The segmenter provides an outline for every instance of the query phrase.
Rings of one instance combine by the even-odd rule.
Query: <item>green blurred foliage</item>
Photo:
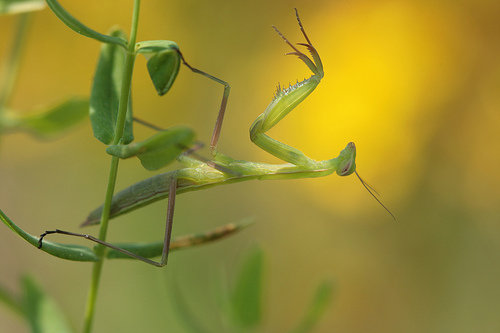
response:
[[[21,280],[22,292],[21,296],[15,296],[6,290],[0,287],[0,304],[4,310],[8,308],[18,315],[30,328],[32,333],[69,333],[74,331],[69,324],[59,305],[49,296],[44,292],[31,276],[24,276]]]
[[[264,275],[264,252],[259,248],[254,248],[247,256],[240,269],[234,286],[230,296],[230,314],[235,325],[244,328],[255,328],[261,322],[262,312],[262,294]]]
[[[89,103],[87,99],[79,98],[71,98],[55,106],[37,111],[30,114],[20,116],[18,112],[11,112],[6,114],[3,120],[3,122],[5,132],[16,131],[23,131],[31,134],[39,139],[46,139],[55,138],[69,132],[70,128],[81,122],[84,118],[88,117]]]
[[[172,292],[171,300],[179,319],[187,331],[195,333],[200,332],[261,332],[265,315],[268,310],[266,306],[267,301],[266,274],[267,268],[264,251],[258,246],[253,245],[242,258],[238,271],[233,273],[233,282],[228,284],[223,275],[219,275],[219,280],[214,286],[218,300],[218,308],[205,308],[198,306],[193,306],[199,298],[198,294],[185,292],[182,282],[178,281],[168,287]],[[287,329],[286,332],[303,333],[312,332],[325,313],[330,304],[333,288],[332,281],[324,281],[317,287],[313,298],[301,320],[291,319],[288,326],[295,325],[293,330]],[[210,320],[202,323],[199,318],[199,313],[208,313],[212,315]]]
[[[294,58],[282,56],[288,49],[269,26],[276,25],[293,43],[301,40],[292,11],[297,6],[310,39],[324,59],[325,77],[314,93],[269,134],[318,159],[330,158],[351,140],[358,146],[357,163],[359,173],[380,192],[385,203],[394,211],[400,222],[394,223],[353,177],[246,183],[178,196],[173,233],[184,234],[255,215],[257,226],[220,243],[174,254],[164,270],[126,261],[106,262],[97,311],[96,327],[103,331],[179,330],[165,283],[173,283],[174,271],[198,298],[196,302],[209,306],[217,302],[209,284],[221,265],[236,269],[237,255],[256,238],[261,243],[273,265],[268,274],[268,319],[264,317],[263,332],[282,332],[291,328],[290,319],[300,317],[314,287],[328,275],[337,278],[336,300],[316,328],[316,332],[498,332],[500,301],[500,255],[498,150],[499,132],[500,36],[499,32],[500,2],[491,0],[429,1],[261,1],[143,2],[138,40],[170,39],[177,42],[188,63],[228,81],[232,87],[219,150],[238,159],[277,161],[250,143],[247,129],[271,99],[276,84],[303,78],[309,71]],[[89,123],[48,146],[19,133],[4,137],[0,145],[0,207],[21,226],[34,235],[55,227],[75,230],[90,208],[103,202],[109,157],[93,136]],[[11,106],[17,110],[31,110],[34,102],[47,105],[73,95],[88,96],[101,45],[70,31],[46,9],[36,14]],[[160,126],[188,125],[206,142],[210,136],[222,93],[220,86],[181,67],[175,85],[161,98],[151,86],[144,59],[138,58],[133,85],[135,114]],[[64,307],[72,323],[81,324],[91,266],[60,261],[24,244],[16,235],[2,228],[0,283],[15,291],[20,274],[31,272]],[[82,2],[60,1],[70,12],[97,31],[106,31],[116,23],[128,30],[132,1],[93,1]],[[156,241],[161,238],[166,206],[164,202],[124,218],[119,227],[110,224],[110,241]],[[152,174],[131,159],[120,164],[119,189]],[[23,332],[27,331],[9,312],[0,310],[0,331]],[[9,31],[16,21],[13,15],[0,18],[0,31]],[[4,32],[0,46],[0,62],[4,59],[10,40]],[[139,142],[152,134],[149,130],[138,127],[135,134]]]
[[[0,0],[0,14],[16,14],[33,11],[39,10],[45,8],[45,2],[42,0]]]
[[[66,333],[75,332],[68,323],[59,306],[48,296],[44,293],[40,287],[36,284],[32,278],[26,277],[23,279],[24,295],[22,304],[25,310],[25,315],[33,333],[52,333],[50,332]]]

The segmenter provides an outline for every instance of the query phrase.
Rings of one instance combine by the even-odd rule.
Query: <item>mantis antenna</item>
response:
[[[375,194],[379,195],[378,194],[377,191],[376,191],[360,177],[356,170],[354,171],[356,175],[362,184],[365,188],[376,201],[390,214],[393,219],[397,222],[397,220],[396,218],[393,214],[381,201]]]

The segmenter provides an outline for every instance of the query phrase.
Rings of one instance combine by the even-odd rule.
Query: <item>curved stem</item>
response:
[[[61,21],[68,27],[77,33],[87,37],[92,38],[105,43],[115,44],[127,49],[127,44],[125,39],[119,37],[106,35],[100,33],[88,27],[79,21],[68,12],[59,4],[57,0],[46,0],[48,6]]]
[[[140,0],[134,0],[134,7],[130,37],[123,71],[124,71],[120,97],[118,115],[115,135],[113,141],[113,145],[117,145],[121,143],[124,131],[126,115],[129,98],[133,68],[135,59],[135,47],[138,23]],[[92,325],[95,311],[95,307],[106,247],[98,245],[96,248],[96,253],[100,260],[93,264],[91,283],[87,300],[83,333],[90,333],[92,329]],[[118,170],[119,158],[112,156],[107,188],[101,221],[101,225],[99,235],[99,239],[105,241],[108,227],[110,209],[115,187]]]

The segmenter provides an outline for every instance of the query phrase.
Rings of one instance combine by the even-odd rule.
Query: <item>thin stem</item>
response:
[[[1,122],[3,114],[4,113],[12,95],[12,92],[17,80],[22,51],[24,47],[30,21],[32,16],[31,13],[20,14],[18,20],[17,27],[14,31],[13,38],[13,43],[7,59],[3,65],[0,87],[0,135],[3,127]]]
[[[118,115],[115,134],[112,145],[116,145],[121,144],[124,131],[126,115],[128,104],[133,70],[135,58],[135,48],[140,4],[140,0],[134,0],[134,5],[130,38],[123,71],[124,71],[120,97]],[[83,333],[90,333],[92,329],[92,325],[95,311],[95,307],[106,247],[98,245],[95,250],[100,260],[94,263],[93,268],[91,282],[87,302]],[[118,170],[119,158],[112,156],[107,188],[101,221],[101,225],[99,235],[100,240],[105,241],[108,227],[110,209],[115,187]]]
[[[31,16],[28,12],[20,15],[17,26],[13,35],[13,44],[6,62],[4,64],[4,69],[2,77],[0,96],[0,110],[3,110],[9,102],[14,87],[17,79],[22,50],[26,39],[29,23]]]
[[[83,332],[87,333],[91,332],[99,284],[104,260],[103,259],[105,252],[105,248],[99,245],[94,249],[100,259],[93,264],[93,268],[85,313],[84,326]],[[119,158],[115,157],[112,157],[104,206],[103,213],[101,220],[101,226],[99,235],[99,239],[105,240],[109,219],[111,199],[113,197],[117,174]]]

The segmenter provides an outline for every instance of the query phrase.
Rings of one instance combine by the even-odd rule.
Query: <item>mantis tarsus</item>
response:
[[[273,127],[309,95],[320,82],[324,75],[322,63],[319,55],[306,34],[296,9],[296,17],[302,34],[307,42],[297,44],[306,48],[311,55],[312,59],[294,46],[277,28],[273,27],[279,35],[293,50],[287,55],[294,55],[304,62],[313,73],[311,77],[283,89],[279,87],[272,101],[263,113],[257,117],[250,129],[250,138],[259,147],[287,163],[280,165],[236,160],[217,152],[216,147],[221,127],[224,111],[220,112],[211,143],[211,148],[215,152],[212,164],[181,154],[176,157],[186,167],[177,170],[157,175],[137,183],[116,194],[113,198],[110,214],[110,219],[164,198],[168,197],[166,225],[161,260],[157,262],[130,252],[86,234],[75,233],[59,230],[47,231],[39,238],[39,248],[43,245],[43,239],[46,235],[56,233],[85,238],[113,249],[131,257],[156,266],[166,266],[168,256],[176,194],[203,189],[214,186],[254,179],[288,179],[322,177],[336,172],[340,176],[346,176],[355,173],[369,193],[394,217],[392,213],[383,205],[357,173],[355,164],[356,148],[353,142],[348,143],[338,156],[329,160],[317,161],[310,158],[297,149],[289,146],[269,137],[265,133]],[[102,210],[102,206],[89,214],[83,226],[99,223]],[[224,109],[230,86],[226,85],[221,111]],[[215,169],[213,163],[221,168]]]

